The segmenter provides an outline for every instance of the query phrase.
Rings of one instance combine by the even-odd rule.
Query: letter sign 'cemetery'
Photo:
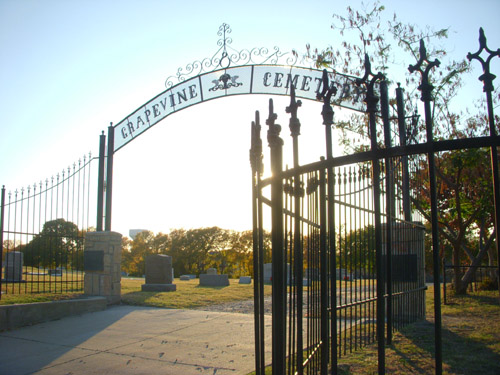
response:
[[[316,100],[317,95],[321,90],[323,72],[320,70],[298,67],[271,65],[247,65],[217,70],[199,75],[186,80],[166,90],[140,107],[120,122],[114,128],[114,152],[171,114],[188,107],[206,101],[226,96],[246,94],[256,94],[289,95],[291,84],[296,88],[296,97],[312,100]],[[333,104],[356,110],[362,111],[364,107],[363,100],[364,96],[363,89],[356,85],[353,77],[336,73],[329,73],[329,78],[331,85],[336,87],[336,92],[332,97]]]

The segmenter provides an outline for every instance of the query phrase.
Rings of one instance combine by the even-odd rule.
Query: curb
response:
[[[85,297],[80,299],[24,304],[4,305],[0,306],[0,331],[10,330],[22,327],[59,319],[69,316],[78,315],[91,312],[102,311],[106,309],[107,305],[107,301],[105,297]]]

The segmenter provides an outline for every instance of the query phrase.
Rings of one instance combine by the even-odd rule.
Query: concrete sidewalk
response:
[[[98,374],[158,374],[175,375],[208,374],[212,375],[245,374],[255,369],[254,350],[254,327],[253,314],[222,313],[190,310],[175,310],[122,305],[111,307],[104,311],[85,314],[0,333],[0,375],[40,374],[61,375]],[[271,326],[271,318],[266,316],[266,325]],[[265,355],[269,363],[271,356],[269,349]],[[270,335],[271,329],[265,329]],[[270,345],[270,336],[266,340]]]

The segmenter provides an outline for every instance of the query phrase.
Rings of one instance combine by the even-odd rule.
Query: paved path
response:
[[[65,318],[60,320],[0,333],[0,375],[44,374],[48,375],[113,374],[155,374],[175,375],[208,374],[212,375],[245,374],[255,369],[253,314],[187,310],[175,310],[121,305],[108,308],[104,311]],[[266,316],[267,333],[271,333],[271,318]],[[269,359],[271,355],[268,349],[266,354]],[[270,336],[265,339],[270,344]]]

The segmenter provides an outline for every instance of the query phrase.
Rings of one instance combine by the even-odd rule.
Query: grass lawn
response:
[[[199,279],[194,279],[187,281],[174,280],[177,290],[174,292],[141,292],[141,285],[144,284],[144,279],[134,279],[122,278],[122,303],[133,305],[150,306],[181,309],[186,309],[241,300],[248,300],[253,299],[253,284],[239,284],[239,279],[230,279],[230,285],[226,287],[207,287],[199,286]],[[271,285],[265,285],[265,294],[271,295]]]
[[[442,305],[443,374],[467,374],[496,375],[500,374],[500,306],[498,302],[498,291],[476,293],[472,296],[454,296],[448,299],[449,305]],[[433,287],[427,291],[427,319],[407,327],[393,336],[393,343],[386,347],[386,374],[434,374],[434,331],[433,316],[434,312],[433,297]],[[340,375],[361,374],[377,374],[377,345],[372,345],[362,350],[351,354],[339,360]]]

